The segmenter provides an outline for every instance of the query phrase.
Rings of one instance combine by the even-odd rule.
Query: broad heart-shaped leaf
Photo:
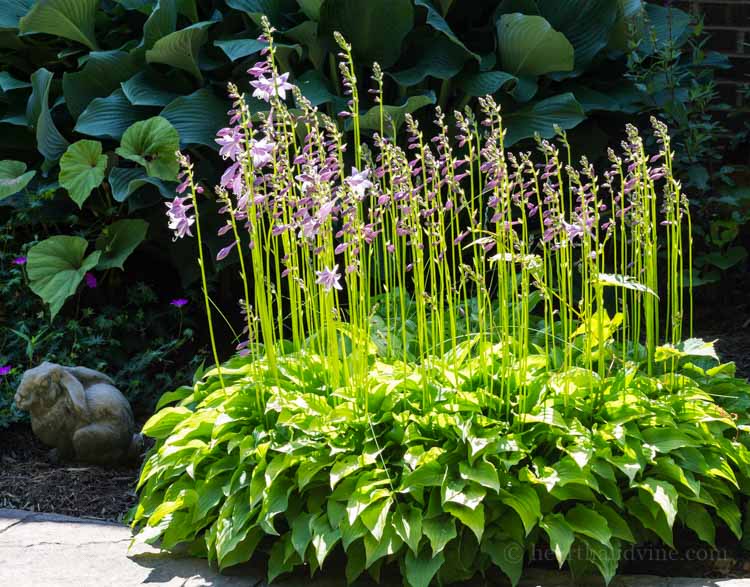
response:
[[[181,145],[201,144],[218,149],[215,139],[217,131],[224,127],[228,122],[226,113],[229,106],[225,100],[220,99],[210,90],[205,87],[187,96],[183,96],[176,99],[169,104],[161,111],[160,115],[169,121],[178,131]]]
[[[35,33],[44,33],[59,37],[63,37],[84,44],[93,50],[97,49],[94,30],[97,9],[100,5],[100,0],[38,0],[29,12],[20,20],[19,25],[20,32],[24,34]]]
[[[511,585],[515,586],[519,581],[522,573],[524,556],[524,549],[522,545],[510,540],[490,540],[482,543],[481,548],[483,552],[489,555],[493,564],[499,568],[511,580]]]
[[[594,539],[604,545],[609,547],[612,536],[607,520],[602,516],[590,508],[579,504],[566,513],[566,520],[569,526],[576,532]]]
[[[588,67],[599,52],[607,46],[618,12],[618,2],[611,0],[536,0],[540,15],[544,17],[554,29],[561,32],[574,48],[575,54],[575,71],[582,71]]]
[[[201,47],[206,41],[208,37],[208,28],[215,23],[211,21],[204,21],[173,32],[157,40],[151,49],[146,51],[146,62],[151,63],[162,63],[188,72],[201,81],[202,77],[198,63],[198,53]]]
[[[677,513],[678,492],[670,483],[650,477],[641,482],[638,486],[648,492],[652,496],[654,501],[664,512],[669,526],[672,527]]]
[[[101,143],[91,140],[80,140],[70,146],[60,160],[60,168],[59,179],[61,187],[65,188],[73,201],[81,208],[93,189],[99,186],[104,179],[107,162],[107,157],[103,155]]]
[[[715,548],[715,538],[716,534],[715,525],[709,513],[703,505],[696,503],[690,503],[684,516],[684,520],[686,525],[695,532],[700,539]]]
[[[96,242],[96,249],[103,252],[96,267],[101,270],[115,268],[123,269],[123,263],[145,238],[149,224],[143,219],[124,219],[115,222],[109,226],[104,228]]]
[[[493,95],[509,82],[513,82],[513,85],[517,84],[518,78],[506,72],[500,71],[490,71],[471,74],[462,78],[459,83],[462,90],[471,96],[480,96]]]
[[[115,168],[111,170],[108,178],[114,199],[119,202],[123,202],[140,188],[146,185],[152,185],[157,188],[162,197],[167,198],[173,198],[176,190],[159,179],[147,176],[143,168],[138,167],[136,168]]]
[[[241,38],[239,39],[228,39],[216,40],[213,44],[221,49],[232,62],[255,54],[259,52],[269,44],[256,38]]]
[[[547,514],[540,523],[540,527],[547,533],[550,547],[554,552],[560,568],[562,567],[567,558],[575,538],[573,530],[567,522],[562,514]]]
[[[410,68],[389,74],[399,85],[408,87],[418,84],[428,76],[444,80],[454,77],[462,68],[467,58],[467,54],[446,37],[438,33],[432,32],[428,34],[413,35],[411,42],[412,53],[418,55],[416,63]]]
[[[17,29],[19,25],[19,20],[31,9],[36,0],[4,0],[2,8],[0,11],[0,29]]]
[[[82,68],[75,72],[64,72],[63,77],[63,93],[65,97],[66,106],[74,118],[77,118],[90,102],[95,98],[108,96],[119,87],[120,83],[134,74],[138,69],[135,60],[131,54],[124,51],[114,50],[113,51],[91,52]]]
[[[296,12],[300,8],[295,0],[226,0],[226,4],[230,7],[248,13],[259,23],[261,15],[266,15],[271,23],[278,27],[286,23],[285,19],[292,13]]]
[[[570,92],[542,100],[505,116],[504,122],[507,130],[505,145],[510,146],[523,139],[533,137],[537,132],[544,138],[548,138],[554,135],[554,126],[557,125],[565,130],[576,126],[585,119],[585,114],[581,106]]]
[[[80,237],[70,236],[53,236],[31,247],[28,253],[27,269],[31,290],[50,306],[51,318],[56,316],[66,299],[75,293],[85,274],[96,266],[101,254],[98,250],[85,257],[85,251],[88,244],[86,240]]]
[[[397,61],[401,53],[402,42],[413,26],[414,10],[412,0],[380,0],[376,2],[369,0],[325,0],[321,8],[319,28],[321,38],[325,36],[332,38],[333,31],[339,31],[352,45],[352,50],[358,62],[369,64],[376,60],[383,68],[389,68]]]
[[[146,50],[151,49],[158,40],[175,31],[177,23],[177,9],[176,0],[157,0],[150,15],[143,27],[143,38],[142,45]]]
[[[304,97],[308,99],[314,107],[323,104],[340,100],[329,88],[327,82],[324,78],[318,71],[311,69],[303,74],[295,80],[296,85],[298,86]]]
[[[635,34],[639,44],[637,51],[645,56],[651,55],[657,51],[662,50],[668,46],[680,46],[682,38],[687,35],[691,19],[690,15],[679,9],[672,6],[663,6],[655,3],[648,2],[644,4],[644,18],[636,18]]]
[[[425,9],[427,11],[426,20],[426,24],[430,26],[441,33],[461,50],[465,55],[470,56],[478,61],[481,59],[476,53],[471,52],[455,34],[446,21],[435,8],[430,0],[415,0],[415,5]]]
[[[121,146],[116,149],[116,153],[125,158],[136,162],[145,167],[149,175],[155,177],[169,181],[175,180],[180,167],[176,158],[176,153],[179,148],[179,136],[177,131],[164,117],[159,116],[134,123],[124,134],[121,140]]]
[[[36,128],[37,148],[47,161],[56,162],[67,148],[68,143],[55,126],[49,107],[49,93],[53,74],[45,68],[39,68],[31,77],[32,86],[33,90],[27,106],[26,116],[29,123]]]
[[[540,75],[557,71],[571,71],[574,66],[574,48],[563,34],[553,29],[549,22],[540,16],[514,13],[502,15],[496,25],[499,57],[501,61],[503,70],[516,75]]]
[[[36,172],[34,170],[26,172],[27,166],[24,162],[12,160],[2,160],[0,163],[0,201],[19,192],[24,189],[34,176]]]
[[[407,551],[404,561],[406,572],[406,580],[410,587],[429,587],[433,578],[443,564],[445,559],[442,552],[433,557],[428,549],[423,549],[419,556],[415,557],[411,550]]]
[[[143,106],[164,107],[182,94],[190,91],[186,84],[171,83],[163,78],[165,77],[149,68],[139,72],[128,80],[121,83],[122,91],[130,103],[136,106]]]
[[[386,105],[383,107],[385,118],[385,132],[389,135],[391,127],[388,122],[389,115],[397,131],[404,122],[406,113],[411,113],[425,106],[436,103],[435,93],[431,92],[410,96],[401,106]],[[380,131],[380,118],[379,107],[376,106],[369,109],[367,112],[360,116],[360,126],[364,129],[371,129]]]
[[[535,490],[530,485],[522,484],[512,488],[508,495],[502,498],[503,502],[514,510],[520,517],[527,535],[532,531],[541,517],[541,507],[539,498]]]
[[[118,89],[106,98],[97,98],[93,100],[79,117],[74,130],[79,133],[97,137],[108,138],[119,140],[127,129],[137,121],[147,118],[153,110],[146,108],[133,106],[128,100],[121,89]]]

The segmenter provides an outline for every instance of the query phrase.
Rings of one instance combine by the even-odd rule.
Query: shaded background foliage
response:
[[[171,243],[162,205],[174,192],[176,170],[171,158],[177,147],[188,150],[209,183],[217,180],[222,165],[213,136],[226,122],[226,82],[247,87],[247,72],[264,46],[258,39],[260,16],[266,13],[278,31],[280,66],[311,102],[333,116],[345,106],[338,76],[332,31],[339,30],[353,43],[362,89],[370,83],[370,63],[378,61],[386,73],[386,109],[397,128],[407,111],[419,116],[423,107],[437,103],[447,112],[473,104],[473,97],[492,93],[505,109],[508,145],[553,135],[555,124],[567,130],[576,152],[603,153],[606,145],[618,142],[623,122],[658,110],[670,123],[690,191],[716,195],[711,201],[713,219],[697,229],[713,248],[697,259],[702,269],[697,279],[715,282],[722,271],[745,261],[747,255],[740,241],[740,226],[750,214],[750,196],[734,182],[735,169],[724,164],[715,138],[720,125],[710,109],[714,104],[713,70],[729,66],[723,57],[703,50],[701,32],[685,12],[642,0],[491,0],[471,3],[446,0],[10,0],[0,8],[0,214],[14,226],[14,236],[3,244],[7,259],[29,251],[28,282],[54,314],[70,317],[73,296],[81,290],[86,271],[94,271],[109,293],[143,282],[158,292],[161,304],[189,289],[198,275],[191,242]],[[226,308],[233,304],[233,271],[221,271],[231,260],[212,266],[217,301]],[[363,126],[368,133],[380,126],[374,111],[362,113]],[[17,364],[14,349],[0,348],[0,362]],[[207,244],[215,255],[222,243],[210,236]]]

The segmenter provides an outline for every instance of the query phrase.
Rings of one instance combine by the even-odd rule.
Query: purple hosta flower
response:
[[[354,167],[351,168],[351,175],[344,180],[352,190],[360,199],[363,198],[367,189],[373,187],[373,183],[367,179],[371,170],[367,169],[360,172]]]
[[[5,366],[0,366],[0,376],[4,376],[9,374],[12,370],[12,366],[10,365],[3,365]]]
[[[280,100],[286,100],[286,90],[291,90],[294,86],[288,82],[289,73],[288,72],[272,78],[267,78],[262,75],[258,77],[257,81],[250,82],[250,85],[254,87],[253,96],[269,103],[272,96],[277,95]]]
[[[247,70],[247,73],[256,78],[263,76],[270,71],[270,64],[266,61],[254,63],[254,66]]]
[[[243,177],[241,165],[239,161],[237,161],[227,168],[222,175],[220,181],[220,185],[231,190],[236,195],[242,194],[243,188]]]
[[[333,212],[335,208],[335,200],[331,199],[320,206],[316,216],[317,216],[317,222],[322,225]]]
[[[177,298],[172,300],[171,299],[170,305],[171,305],[179,309],[183,307],[188,304],[188,300],[184,298]]]
[[[20,257],[17,257],[12,260],[12,264],[19,266],[25,265],[27,262],[27,257],[23,256],[18,256]]]
[[[193,236],[189,229],[195,222],[195,218],[188,213],[192,207],[191,203],[185,204],[187,198],[176,197],[173,201],[165,204],[168,209],[167,214],[169,221],[169,229],[174,231],[175,239],[186,236]]]
[[[219,153],[224,159],[228,158],[234,161],[238,158],[236,157],[241,154],[243,150],[242,145],[243,136],[241,131],[237,128],[224,128],[217,132],[217,136],[215,142],[221,146]]]
[[[343,289],[339,281],[341,277],[340,273],[338,271],[338,266],[336,263],[331,270],[326,266],[323,271],[316,271],[317,279],[316,283],[323,286],[324,291],[329,291],[333,288],[339,290]]]
[[[275,147],[275,143],[267,137],[265,136],[259,140],[252,140],[250,151],[254,167],[259,168],[263,167],[271,161],[273,152]]]
[[[236,245],[236,241],[233,241],[231,244],[221,249],[217,255],[216,260],[220,261],[226,258],[228,255]]]
[[[86,286],[90,289],[94,289],[97,287],[98,283],[97,279],[92,272],[87,272],[85,275],[84,279]]]

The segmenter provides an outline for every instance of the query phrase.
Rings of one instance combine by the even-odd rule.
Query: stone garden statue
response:
[[[99,372],[83,367],[66,367],[52,363],[45,362],[25,372],[15,395],[15,402],[18,408],[30,412],[32,430],[41,441],[54,448],[50,456],[56,460],[75,460],[91,464],[110,465],[137,458],[143,447],[142,435],[134,433],[134,419],[129,403],[110,378]]]

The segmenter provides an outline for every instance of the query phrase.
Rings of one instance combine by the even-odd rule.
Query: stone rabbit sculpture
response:
[[[45,362],[25,372],[14,398],[18,408],[30,412],[32,429],[41,441],[54,448],[50,456],[56,460],[76,460],[87,463],[105,465],[136,459],[143,449],[143,437],[139,434],[134,434],[134,420],[130,405],[111,379],[102,373],[83,367],[66,367],[52,363]]]

